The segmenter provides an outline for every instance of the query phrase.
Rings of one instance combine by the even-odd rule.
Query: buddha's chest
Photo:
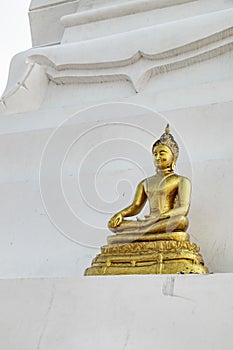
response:
[[[179,183],[178,177],[176,175],[172,175],[167,177],[161,178],[156,176],[147,180],[146,186],[145,190],[150,203],[153,207],[156,206],[164,206],[173,207],[173,205],[178,193]]]

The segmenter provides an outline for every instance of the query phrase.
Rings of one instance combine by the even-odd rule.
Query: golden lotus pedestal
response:
[[[101,247],[101,253],[96,256],[93,260],[90,268],[85,269],[85,276],[104,275],[118,275],[141,274],[204,274],[208,273],[208,269],[204,265],[203,259],[199,252],[199,246],[190,242],[188,233],[180,231],[181,232],[171,232],[141,235],[137,234],[130,235],[120,234],[108,237],[108,245]]]

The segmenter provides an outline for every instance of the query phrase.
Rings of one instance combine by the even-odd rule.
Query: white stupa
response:
[[[161,349],[230,349],[232,341],[231,328],[232,321],[233,243],[231,221],[233,190],[231,175],[233,168],[232,139],[233,75],[233,1],[202,0],[32,0],[29,12],[33,47],[17,55],[12,59],[7,86],[0,101],[1,159],[1,187],[0,290],[2,333],[0,342],[3,349],[71,350],[108,349],[114,350]],[[105,241],[108,234],[106,223],[111,215],[128,204],[140,179],[154,172],[150,151],[152,143],[161,135],[168,121],[181,149],[177,172],[189,177],[193,184],[193,189],[189,231],[192,241],[197,242],[211,274],[203,276],[168,275],[101,277],[83,277],[84,271]]]

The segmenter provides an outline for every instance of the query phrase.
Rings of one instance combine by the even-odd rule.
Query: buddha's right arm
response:
[[[145,204],[147,199],[147,196],[144,189],[143,182],[141,182],[137,187],[135,195],[132,204],[119,212],[113,216],[110,220],[108,224],[109,228],[114,228],[120,225],[124,217],[127,217],[136,215],[141,211]]]
[[[131,205],[124,209],[119,212],[123,217],[127,217],[137,215],[143,208],[146,202],[147,198],[147,196],[144,189],[143,182],[140,182],[137,187],[135,195],[133,201]]]

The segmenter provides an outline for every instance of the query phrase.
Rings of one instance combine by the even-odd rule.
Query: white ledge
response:
[[[84,11],[80,13],[77,13],[61,17],[61,22],[65,28],[80,25],[104,20],[112,18],[120,17],[148,11],[182,4],[190,2],[197,1],[198,0],[139,0],[132,2],[128,2],[124,4],[116,5],[98,9],[94,10]]]
[[[95,277],[58,279],[28,279],[0,280],[1,323],[5,326],[1,341],[2,349],[18,349],[20,344],[22,349],[48,349],[53,350],[70,349],[109,349],[113,350],[128,349],[186,349],[193,350],[201,348],[205,339],[203,349],[232,349],[232,330],[233,316],[232,309],[233,273],[200,276],[194,275],[164,275]]]

